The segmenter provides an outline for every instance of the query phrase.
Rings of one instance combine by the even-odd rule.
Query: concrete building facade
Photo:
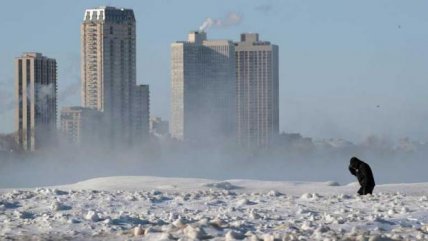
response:
[[[136,85],[136,24],[133,9],[122,9],[111,7],[98,7],[100,8],[86,10],[81,28],[81,98],[82,106],[103,112],[104,123],[107,140],[110,140],[112,145],[127,145],[132,144],[133,133],[135,125],[133,117],[134,98]]]
[[[243,146],[252,147],[264,147],[270,145],[274,137],[279,134],[279,91],[278,46],[265,41],[260,41],[258,33],[245,33],[241,35],[241,41],[235,44],[236,71],[237,97],[237,113],[238,117],[237,124],[237,130],[238,140]]]
[[[66,107],[62,108],[60,115],[61,131],[62,134],[68,142],[78,145],[85,145],[96,146],[97,144],[101,144],[101,140],[103,127],[100,125],[102,118],[102,112],[93,109],[76,106]]]
[[[25,53],[16,59],[16,95],[17,105],[16,120],[18,132],[17,141],[23,151],[34,151],[48,146],[54,142],[56,136],[57,92],[57,65],[55,59],[48,58],[39,53]]]
[[[200,143],[223,141],[234,137],[236,125],[235,105],[236,99],[235,72],[235,49],[232,41],[224,40],[207,40],[206,32],[190,32],[188,36],[188,41],[180,41],[172,43],[171,48],[171,119],[170,128],[172,137],[181,140]]]

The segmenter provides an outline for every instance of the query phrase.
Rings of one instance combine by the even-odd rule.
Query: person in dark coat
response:
[[[351,174],[357,177],[358,181],[361,186],[359,190],[358,189],[358,194],[362,195],[371,194],[375,186],[375,183],[372,171],[369,165],[355,157],[352,157],[350,160],[349,170]]]

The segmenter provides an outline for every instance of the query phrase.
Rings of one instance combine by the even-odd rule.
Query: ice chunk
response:
[[[183,232],[186,236],[187,237],[194,240],[197,239],[203,239],[207,236],[205,232],[202,228],[198,227],[194,227],[190,225],[188,225],[183,231]]]
[[[283,194],[275,190],[272,190],[268,192],[268,196],[275,197],[277,197],[283,195]]]
[[[240,240],[245,238],[245,236],[244,235],[233,230],[229,230],[226,234],[225,236],[225,240],[228,241],[236,240],[236,239]]]
[[[51,206],[50,205],[52,211],[56,211],[69,210],[71,209],[71,207],[57,201],[56,201],[52,203]]]
[[[86,214],[85,219],[91,221],[96,222],[100,220],[99,214],[97,212],[90,210],[92,211],[90,211]]]
[[[144,231],[141,226],[142,225],[138,225],[138,226],[134,228],[134,236],[141,236],[144,232]]]
[[[243,198],[245,199],[241,199],[236,202],[237,206],[252,205],[256,204],[257,203],[247,200],[249,199]]]
[[[318,193],[304,193],[300,198],[300,199],[309,200],[315,200],[321,197]]]
[[[183,228],[186,224],[186,220],[184,218],[180,217],[179,218],[175,220],[172,224],[176,227],[179,228]]]

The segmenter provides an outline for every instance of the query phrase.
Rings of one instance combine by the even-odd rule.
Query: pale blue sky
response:
[[[318,138],[340,137],[354,141],[359,141],[371,134],[397,139],[406,136],[428,142],[428,1],[420,0],[407,1],[381,0],[348,1],[338,0],[289,1],[279,0],[251,1],[247,0],[185,1],[170,0],[136,1],[41,0],[37,1],[4,0],[0,11],[0,132],[10,132],[14,130],[13,92],[14,88],[14,58],[26,51],[37,51],[58,60],[59,105],[80,105],[80,26],[85,8],[107,5],[134,9],[137,20],[137,60],[138,82],[150,84],[151,91],[151,115],[169,119],[169,65],[169,46],[171,42],[185,39],[188,31],[197,29],[206,17],[221,18],[232,12],[242,16],[241,23],[225,28],[213,28],[208,31],[208,38],[238,40],[240,32],[258,32],[263,40],[268,40],[280,46],[280,130],[288,132],[299,132],[306,136]]]

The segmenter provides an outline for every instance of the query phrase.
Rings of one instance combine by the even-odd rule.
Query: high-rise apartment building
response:
[[[188,41],[180,41],[172,43],[171,48],[171,86],[172,90],[171,103],[171,112],[172,116],[170,126],[172,138],[198,143],[202,143],[222,141],[235,136],[236,119],[235,110],[236,93],[235,78],[235,50],[233,42],[226,40],[207,40],[206,32],[191,32],[188,36]]]
[[[102,113],[98,111],[93,109],[76,106],[66,107],[62,108],[60,115],[61,131],[62,135],[71,143],[78,145],[85,145],[93,147],[100,143],[100,139],[102,134],[102,125],[100,125],[102,118]]]
[[[135,102],[135,112],[134,110],[135,118],[135,135],[134,140],[139,141],[147,141],[150,137],[150,93],[148,85],[136,85]]]
[[[38,149],[47,147],[54,142],[56,135],[56,128],[57,100],[56,96],[57,90],[57,67],[55,59],[48,58],[39,53],[25,53],[16,59],[16,86],[17,110],[16,116],[18,133],[17,140],[22,149],[26,151],[33,151]]]
[[[98,7],[100,8],[86,10],[81,28],[81,96],[82,106],[103,112],[103,116],[105,128],[106,138],[113,145],[128,145],[132,143],[134,128],[135,126],[133,117],[134,99],[136,84],[136,23],[133,10],[129,9],[122,9],[111,7]]]
[[[237,96],[237,111],[238,117],[237,124],[238,140],[243,146],[252,147],[264,147],[270,144],[279,131],[279,85],[278,62],[278,46],[265,41],[260,41],[257,33],[245,33],[241,35],[241,41],[235,44]]]

